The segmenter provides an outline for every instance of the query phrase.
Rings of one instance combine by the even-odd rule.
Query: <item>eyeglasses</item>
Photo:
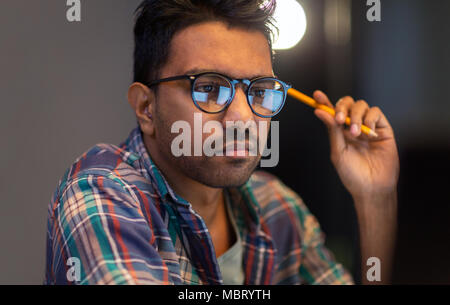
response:
[[[200,110],[207,113],[218,113],[223,111],[230,105],[234,98],[236,90],[235,88],[236,84],[241,83],[246,86],[247,101],[253,113],[258,116],[265,118],[271,118],[280,112],[284,105],[288,91],[292,86],[273,77],[261,77],[250,80],[246,79],[233,79],[225,75],[214,72],[204,72],[191,75],[183,75],[160,79],[146,85],[150,87],[166,82],[184,79],[189,79],[191,82],[191,93],[192,99],[196,107]]]

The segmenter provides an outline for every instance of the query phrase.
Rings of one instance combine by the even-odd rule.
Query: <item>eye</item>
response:
[[[207,83],[209,84],[197,84],[195,88],[195,91],[205,93],[217,92],[219,89],[219,85],[211,83]]]
[[[266,89],[258,88],[253,88],[252,91],[252,95],[256,96],[257,97],[263,98],[265,95],[265,93]]]

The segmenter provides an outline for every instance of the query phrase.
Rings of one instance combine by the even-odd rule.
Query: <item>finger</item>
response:
[[[372,107],[366,116],[365,123],[367,120],[367,124],[374,124],[372,125],[368,126],[375,129],[376,128],[391,128],[390,124],[385,116],[379,107]]]
[[[372,107],[374,108],[370,108],[364,120],[365,124],[368,126],[378,134],[377,140],[381,140],[393,137],[393,131],[391,126],[389,122],[381,110],[377,107]]]
[[[361,126],[364,118],[369,108],[368,104],[363,100],[359,100],[354,104],[353,104],[350,110],[350,117],[351,121],[350,130],[351,134],[355,137],[359,136],[361,133]]]
[[[327,112],[321,109],[316,109],[314,112],[317,117],[324,123],[329,130],[330,130],[337,127],[338,125],[332,115],[331,115]]]
[[[334,109],[334,107],[332,103],[330,101],[327,95],[321,91],[320,90],[316,90],[313,94],[313,97],[318,103],[323,104],[330,107]]]
[[[350,109],[354,103],[354,101],[352,97],[346,96],[348,97],[341,98],[336,104],[336,119],[337,123],[341,125],[344,124],[347,117],[349,115]]]
[[[377,107],[373,107],[369,109],[368,110],[364,119],[364,124],[370,128],[375,131],[376,127],[376,124],[380,121],[382,114],[381,110]]]
[[[342,126],[338,125],[334,118],[330,114],[325,111],[317,108],[314,112],[317,117],[326,125],[328,130],[330,142],[330,146],[332,159],[335,159],[346,147],[346,141],[344,135]]]

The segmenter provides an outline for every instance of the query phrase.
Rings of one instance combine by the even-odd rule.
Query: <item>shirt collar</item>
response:
[[[260,225],[260,221],[261,209],[257,199],[253,191],[253,186],[252,175],[248,181],[241,186],[237,188],[230,188],[230,192],[234,203],[243,202],[248,219],[250,221],[257,227]]]
[[[126,148],[139,156],[140,163],[139,164],[139,169],[144,175],[147,179],[156,184],[156,191],[161,198],[171,197],[176,203],[183,205],[189,205],[189,203],[185,200],[176,194],[170,186],[164,176],[157,167],[152,160],[145,146],[143,139],[142,132],[139,126],[132,130],[128,138],[125,142]]]

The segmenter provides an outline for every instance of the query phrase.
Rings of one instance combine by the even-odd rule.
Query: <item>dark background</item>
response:
[[[66,19],[66,1],[50,0],[3,0],[0,5],[0,132],[2,147],[0,154],[0,193],[2,197],[0,217],[0,284],[41,284],[44,274],[47,205],[58,181],[67,167],[82,153],[97,142],[120,143],[135,125],[135,120],[126,100],[126,92],[132,78],[132,40],[133,12],[140,0],[82,0],[82,22],[70,24]],[[382,8],[381,22],[368,22],[366,0],[300,0],[309,22],[303,41],[293,49],[277,52],[274,70],[280,78],[293,84],[295,88],[309,95],[316,89],[324,90],[334,101],[347,94],[382,108],[394,128],[400,153],[401,171],[399,186],[399,230],[394,273],[394,284],[415,284],[450,283],[450,223],[450,196],[448,190],[450,163],[450,102],[448,97],[450,62],[450,2],[446,0],[381,0]],[[269,170],[277,175],[300,195],[319,220],[327,236],[327,244],[343,264],[359,279],[358,240],[355,214],[350,196],[343,187],[329,159],[329,146],[325,128],[308,107],[294,100],[289,100],[284,110],[276,119],[280,121],[280,161],[277,167]]]
[[[372,106],[378,106],[384,111],[395,131],[400,156],[401,170],[399,185],[399,230],[394,272],[394,284],[415,284],[450,283],[450,195],[448,191],[450,179],[450,100],[448,96],[450,63],[450,1],[381,1],[382,7],[381,22],[368,22],[366,18],[367,7],[365,1],[333,1],[299,1],[304,8],[308,19],[308,27],[305,36],[298,46],[290,50],[278,52],[276,71],[280,78],[290,80],[297,89],[311,95],[314,90],[321,89],[330,95],[334,102],[343,96],[350,95],[357,99],[364,99]],[[358,243],[357,224],[351,198],[342,185],[329,159],[329,147],[326,129],[307,106],[291,100],[279,116],[281,135],[280,164],[270,172],[275,173],[300,194],[312,212],[316,215],[328,237],[328,243],[340,261],[353,271],[355,278],[359,279]],[[351,40],[346,44],[337,44],[328,38],[324,24],[324,12],[331,10],[337,11],[335,32],[330,36],[345,37],[345,20],[338,20],[347,7],[351,7]]]

